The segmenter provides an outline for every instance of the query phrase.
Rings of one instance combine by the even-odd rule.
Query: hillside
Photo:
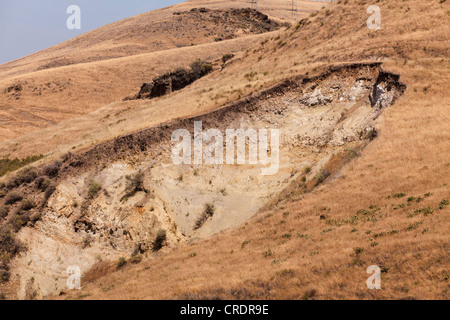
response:
[[[243,1],[234,1],[231,6],[220,3],[206,1],[175,5],[146,13],[108,25],[32,55],[0,65],[0,140],[13,139],[28,133],[33,136],[35,131],[93,112],[130,94],[136,86],[162,73],[183,65],[187,65],[197,58],[212,60],[220,59],[223,54],[237,52],[241,50],[253,41],[257,43],[261,41],[258,37],[251,39],[247,35],[258,35],[278,29],[286,22],[274,17],[275,21],[263,22],[260,18],[241,11],[246,7]],[[306,13],[320,7],[317,3],[305,2]],[[265,11],[272,13],[273,1],[267,1]],[[0,151],[3,155],[9,153],[10,149]]]
[[[28,83],[66,78],[69,70],[75,87],[68,86],[65,93],[78,96],[73,99],[47,95],[33,101],[51,106],[58,116],[17,138],[12,128],[4,127],[6,139],[0,142],[0,152],[11,157],[44,154],[44,158],[24,170],[3,177],[1,208],[9,206],[1,227],[11,226],[18,239],[27,245],[27,251],[12,245],[10,235],[0,239],[11,259],[3,260],[3,270],[10,269],[9,281],[0,285],[7,298],[124,299],[448,299],[449,168],[450,132],[448,113],[449,54],[448,1],[378,1],[382,14],[382,30],[369,30],[366,25],[368,1],[345,0],[311,13],[305,10],[302,22],[262,33],[249,31],[232,39],[213,41],[224,29],[203,37],[195,32],[212,22],[188,18],[188,38],[171,29],[163,50],[146,53],[119,49],[137,39],[131,36],[123,38],[123,30],[148,30],[140,23],[150,14],[165,22],[184,16],[172,13],[205,7],[226,11],[230,1],[191,1],[112,24],[56,47],[0,67],[4,87],[20,80]],[[280,166],[277,175],[261,177],[259,165],[173,165],[170,158],[171,134],[182,127],[192,134],[195,121],[202,121],[204,128],[233,128],[280,129]],[[138,92],[142,84],[167,71],[187,66],[198,58],[212,63],[212,72],[187,87],[158,98],[129,101],[123,99]],[[83,269],[82,291],[66,291],[63,273],[67,265],[78,265]],[[89,47],[70,64],[37,70],[45,61],[61,61],[65,51],[83,44]],[[382,290],[371,291],[366,288],[367,266],[376,265],[382,267]],[[262,1],[261,11],[274,21],[283,22],[278,2]],[[99,61],[91,61],[101,46],[114,50],[114,56],[105,56]],[[161,61],[153,71],[142,74],[142,67],[150,59]],[[62,116],[56,105],[71,105],[72,115]],[[10,105],[23,106],[27,98],[25,93],[13,103],[4,96]],[[112,34],[120,44],[113,46],[101,34]],[[92,102],[80,92],[93,85]],[[142,37],[140,45],[150,47],[155,39]],[[228,53],[235,55],[226,63],[221,58]],[[189,35],[199,41],[188,47]],[[129,262],[119,267],[118,258],[123,257]]]

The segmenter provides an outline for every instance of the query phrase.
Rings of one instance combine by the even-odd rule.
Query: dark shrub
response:
[[[193,78],[197,79],[207,74],[212,70],[212,66],[210,63],[202,61],[203,60],[197,59],[190,65],[192,71],[193,77]]]
[[[93,240],[92,236],[88,234],[83,238],[83,249],[84,249],[90,246]]]
[[[193,81],[195,79],[191,79],[191,76],[189,72],[185,69],[181,67],[179,67],[171,74],[172,84],[172,90],[175,91],[180,90]]]
[[[133,264],[140,264],[138,263],[142,262],[142,256],[140,255],[137,255],[133,256],[130,260],[130,262]]]
[[[10,274],[9,269],[0,268],[0,283],[5,283],[9,281],[10,279]]]
[[[117,269],[119,269],[126,265],[127,262],[125,258],[124,257],[120,257],[122,258],[119,258],[117,265]]]
[[[35,168],[27,168],[18,174],[17,179],[20,184],[23,184],[33,182],[37,177],[38,176],[37,172]]]
[[[316,177],[316,186],[324,182],[331,174],[331,172],[330,171],[326,169],[322,169]]]
[[[55,162],[43,168],[43,174],[51,178],[56,176],[58,174],[62,164],[60,161],[55,161]]]
[[[0,219],[6,218],[7,217],[9,213],[10,207],[9,205],[5,205],[1,207],[0,208]]]
[[[56,184],[51,181],[49,181],[49,182],[45,188],[44,198],[44,202],[46,202],[54,192],[56,189]]]
[[[23,198],[23,197],[20,193],[16,192],[11,192],[6,196],[5,203],[7,205],[13,204],[22,200]]]
[[[30,183],[34,181],[37,177],[38,176],[35,168],[27,168],[20,172],[15,176],[10,179],[7,184],[7,188],[10,189],[16,188],[23,184]]]
[[[88,194],[88,199],[94,199],[98,194],[102,188],[102,187],[100,184],[93,180],[91,180],[89,185]]]
[[[194,229],[195,230],[199,229],[205,223],[207,219],[213,216],[215,211],[215,208],[213,204],[208,203],[208,204],[205,205],[205,209],[196,222]]]
[[[46,191],[51,185],[55,185],[54,184],[52,180],[41,177],[39,177],[35,180],[36,186],[37,188],[42,191]]]
[[[30,214],[27,212],[19,212],[15,214],[9,219],[8,224],[14,229],[12,230],[16,232],[20,231],[21,228],[27,224],[30,219]]]
[[[0,283],[9,281],[10,277],[9,267],[8,265],[12,258],[17,254],[23,249],[20,243],[16,238],[14,233],[11,232],[11,227],[3,226],[0,229]]]
[[[225,54],[222,56],[222,60],[224,64],[225,63],[230,60],[234,57],[234,54]]]
[[[160,229],[157,233],[157,235],[153,244],[153,251],[159,251],[162,247],[164,243],[166,240],[166,230]]]
[[[144,173],[140,172],[136,174],[131,176],[126,176],[127,184],[125,191],[125,194],[122,200],[124,199],[133,197],[138,191],[145,191],[145,190],[143,186]]]
[[[10,257],[8,259],[13,257],[15,254],[19,253],[21,247],[19,242],[11,231],[9,227],[4,226],[0,228],[0,256],[2,259],[0,262],[5,263],[9,262],[10,261],[5,261],[3,260],[6,256]]]
[[[43,186],[45,179],[43,177],[39,177],[35,180],[35,184],[37,188],[38,189],[42,191],[44,190]]]
[[[19,207],[19,211],[28,211],[34,208],[35,206],[34,202],[32,200],[28,199],[22,201]]]
[[[72,154],[73,153],[69,152],[68,153],[61,157],[61,160],[64,162],[66,162],[72,158]]]

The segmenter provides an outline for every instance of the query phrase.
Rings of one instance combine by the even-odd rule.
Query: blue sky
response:
[[[184,1],[180,0],[74,0],[0,0],[0,64],[22,57],[54,45],[99,27],[137,14],[178,3]],[[66,26],[66,21],[69,16],[66,11],[70,5],[78,5],[81,9],[81,30],[69,30]]]

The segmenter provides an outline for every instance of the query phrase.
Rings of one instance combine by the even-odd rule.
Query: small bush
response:
[[[425,207],[424,214],[426,216],[427,216],[434,213],[435,209],[430,206],[429,205],[426,209]]]
[[[312,290],[308,290],[303,294],[302,299],[303,300],[309,300],[315,297],[313,296],[316,296],[317,292],[315,289],[314,289],[310,289]]]
[[[12,192],[6,196],[5,203],[7,205],[15,204],[15,203],[20,201],[24,198],[23,197],[20,193],[16,192]]]
[[[0,219],[2,219],[7,217],[9,213],[10,207],[9,205],[5,205],[5,206],[0,207]]]
[[[155,240],[153,244],[153,251],[158,251],[162,248],[167,237],[166,232],[167,231],[163,229],[159,229],[161,230],[158,230]]]
[[[44,198],[45,202],[47,201],[54,192],[56,189],[56,184],[53,182],[49,180],[46,180],[49,182],[47,183],[44,192]]]
[[[126,265],[127,263],[126,259],[124,257],[120,257],[118,261],[116,266],[118,270],[119,269],[120,269]]]
[[[19,183],[21,184],[33,182],[37,177],[38,175],[36,169],[32,168],[28,168],[19,173],[17,177]]]
[[[450,204],[450,201],[446,199],[445,199],[441,201],[439,207],[440,210],[442,210],[447,206]]]
[[[212,71],[212,64],[208,63],[203,63],[201,67],[201,72],[202,76],[207,74]]]
[[[0,283],[7,282],[10,280],[9,264],[16,254],[23,250],[21,243],[17,240],[15,234],[11,232],[11,227],[2,226],[0,229]]]
[[[280,48],[284,47],[287,43],[287,42],[280,40],[280,43],[279,41],[278,45]]]
[[[251,72],[246,74],[244,77],[249,81],[253,80],[253,79],[257,74],[258,73],[253,71]]]
[[[57,161],[43,168],[43,174],[49,177],[54,177],[58,174],[62,164],[60,161]]]
[[[271,257],[273,254],[270,248],[266,251],[264,253],[263,251],[263,256],[264,258]]]
[[[395,198],[402,198],[406,196],[406,194],[404,193],[397,193],[392,196]]]
[[[14,233],[12,233],[11,228],[4,226],[0,228],[0,262],[3,264],[7,264],[11,258],[12,258],[21,251],[22,248],[20,242],[16,238]],[[9,258],[6,261],[5,258]]]
[[[208,203],[208,204],[205,205],[205,209],[203,212],[197,220],[195,224],[194,230],[196,230],[200,228],[205,223],[207,219],[213,216],[215,211],[215,208],[213,204]]]
[[[88,194],[88,199],[93,199],[97,196],[100,191],[102,187],[101,184],[100,184],[93,180],[91,180],[89,185]]]
[[[203,76],[207,74],[212,70],[212,66],[210,63],[202,61],[203,60],[197,59],[190,65],[190,67],[195,78],[198,78]]]
[[[331,174],[331,172],[330,171],[326,169],[322,169],[317,175],[316,178],[316,186],[324,182]]]
[[[89,247],[92,242],[93,241],[91,236],[90,235],[86,235],[83,239],[83,249],[87,248],[88,247]]]
[[[0,268],[0,283],[5,283],[9,281],[10,280],[10,276],[9,267],[8,269],[2,268]]]
[[[130,259],[130,262],[133,264],[138,264],[142,262],[142,256],[140,255],[136,255],[134,256]]]
[[[20,172],[15,176],[10,179],[7,184],[7,188],[10,189],[16,188],[23,184],[31,183],[32,182],[36,179],[38,175],[36,169],[32,168],[28,168]]]
[[[8,223],[13,229],[16,232],[20,231],[20,229],[28,223],[30,219],[30,214],[28,213],[19,212],[15,214],[9,219]]]
[[[34,208],[35,207],[35,203],[31,200],[29,199],[25,199],[27,200],[23,200],[20,205],[18,210],[21,211],[28,211]]]
[[[126,176],[127,184],[125,191],[125,194],[122,200],[124,199],[133,197],[138,191],[143,191],[145,190],[143,186],[144,174],[141,172],[131,176]]]
[[[52,181],[43,177],[38,177],[35,181],[36,186],[39,190],[43,191],[50,185]]]
[[[234,57],[234,54],[225,54],[222,56],[222,60],[224,64],[225,63],[230,60]]]
[[[241,245],[241,249],[244,249],[249,243],[250,245],[250,241],[246,241],[248,240],[244,241]]]

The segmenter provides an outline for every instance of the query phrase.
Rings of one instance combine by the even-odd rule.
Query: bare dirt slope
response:
[[[63,279],[48,280],[44,274],[45,264],[35,263],[44,246],[66,258],[78,250],[79,264],[85,269],[95,263],[104,239],[114,239],[111,251],[102,251],[102,261],[89,271],[83,271],[83,291],[70,292],[61,298],[153,299],[158,298],[214,298],[375,299],[380,298],[401,299],[431,298],[448,299],[449,168],[448,83],[449,5],[446,1],[379,1],[383,16],[382,30],[373,31],[366,27],[368,1],[347,0],[328,7],[289,29],[244,39],[248,48],[236,51],[236,56],[223,67],[218,64],[212,73],[184,89],[158,99],[112,103],[74,121],[61,123],[16,140],[2,142],[3,152],[17,154],[53,153],[42,162],[59,159],[59,154],[75,148],[74,155],[66,156],[41,220],[25,224],[18,235],[23,242],[43,244],[31,246],[29,251],[16,255],[10,266],[23,270],[24,278],[13,275],[5,290],[12,297],[40,297],[64,284]],[[158,161],[152,166],[149,175],[137,189],[131,202],[116,202],[127,193],[128,183],[142,164],[142,147],[171,137],[171,124],[190,123],[192,116],[215,117],[213,111],[228,105],[252,103],[255,99],[261,102],[247,113],[256,128],[259,122],[288,128],[295,136],[286,135],[288,156],[281,171],[284,180],[267,183],[272,194],[261,204],[262,189],[251,198],[258,205],[253,207],[249,198],[232,201],[222,200],[254,191],[259,185],[252,174],[223,168],[154,168],[168,162]],[[362,76],[352,72],[336,75],[337,84],[320,85],[324,71],[344,65],[373,65],[381,61],[383,71],[400,75],[403,95],[382,113],[378,113],[373,84],[378,78],[377,72]],[[117,255],[130,258],[129,237],[157,244],[159,227],[167,230],[167,243],[162,250],[143,252],[144,262],[137,264],[129,263],[117,271]],[[314,79],[310,84],[275,101],[259,92],[273,86],[278,87],[294,75]],[[234,210],[255,217],[229,226],[233,228],[211,236],[222,229],[213,229],[215,219],[230,222],[225,216]],[[382,290],[371,291],[366,288],[367,267],[375,264],[382,268]],[[218,213],[196,231],[192,227],[206,200],[214,204]],[[26,195],[44,197],[46,191],[33,180],[18,187]],[[169,157],[170,144],[160,148],[151,148],[146,156]],[[97,186],[91,180],[101,181],[108,191],[89,195]],[[81,221],[76,214],[82,206],[89,213]],[[122,215],[111,215],[107,207],[122,208]],[[57,266],[54,273],[65,264],[64,259],[54,258]],[[246,182],[234,181],[222,186],[219,181],[235,178]],[[272,115],[266,119],[257,112],[267,109]],[[338,102],[348,92],[356,98]],[[183,212],[191,200],[194,212]],[[82,238],[85,233],[94,237],[95,242]],[[333,150],[333,141],[346,141]],[[371,141],[362,148],[352,143]],[[115,157],[108,158],[108,148],[114,150]],[[145,140],[147,130],[157,134]],[[139,229],[142,223],[150,227],[144,231]],[[196,192],[182,198],[188,189]],[[200,3],[187,1],[184,6]],[[13,175],[3,180],[15,181]],[[58,234],[69,235],[64,240]],[[194,236],[185,244],[188,235]],[[220,1],[210,3],[228,5]]]

